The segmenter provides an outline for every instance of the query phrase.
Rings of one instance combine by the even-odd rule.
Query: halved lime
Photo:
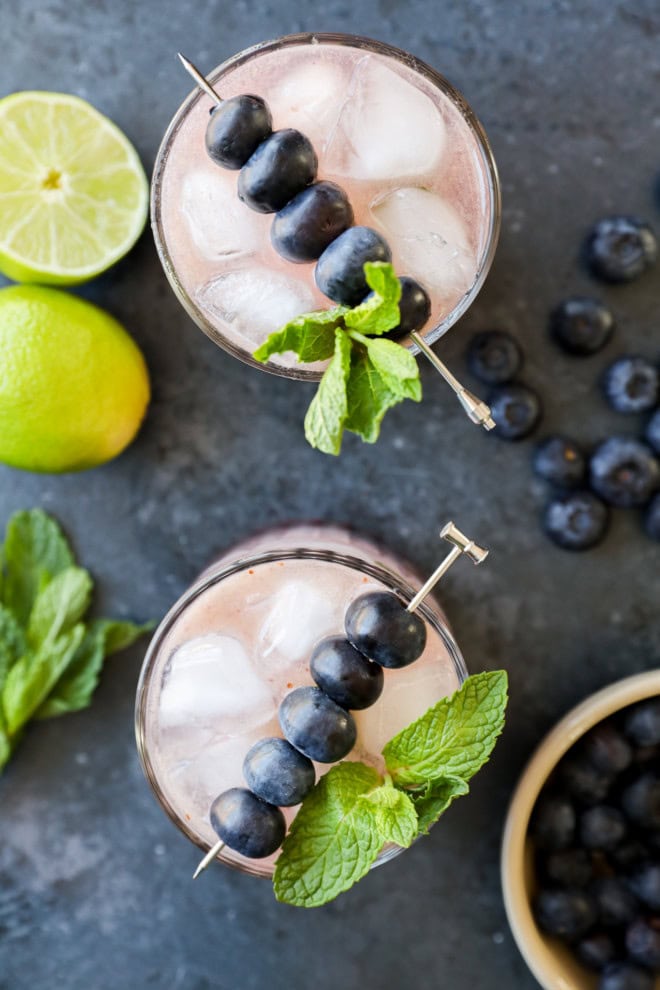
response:
[[[148,204],[148,183],[136,150],[116,125],[81,98],[66,94],[24,91],[0,99],[0,272],[17,281],[64,285],[82,282],[106,270],[129,251],[145,226]]]

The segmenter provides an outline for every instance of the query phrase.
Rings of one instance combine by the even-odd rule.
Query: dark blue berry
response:
[[[531,832],[538,848],[550,851],[565,850],[573,844],[576,828],[576,815],[572,803],[563,795],[543,794],[535,806],[531,822]]]
[[[627,962],[615,962],[606,968],[598,985],[598,990],[654,990],[655,979],[648,970]]]
[[[318,259],[331,242],[352,225],[354,217],[352,208],[345,192],[337,184],[327,181],[313,183],[293,198],[274,216],[271,228],[271,241],[276,251],[284,258],[295,263],[309,262]]]
[[[263,801],[246,788],[233,788],[224,792],[215,799],[210,808],[210,821],[214,830],[227,846],[245,856],[252,858],[263,858],[275,852],[283,842],[286,831],[285,819],[280,809]]]
[[[582,814],[580,821],[580,839],[583,846],[590,850],[611,851],[622,842],[627,832],[627,826],[623,814],[616,808],[605,805],[598,805],[589,809]]]
[[[262,142],[242,168],[238,180],[238,196],[244,203],[257,212],[268,213],[279,211],[295,196],[314,181],[318,163],[316,154],[309,139],[299,131],[292,129],[284,129],[273,133]]]
[[[575,949],[577,956],[584,965],[591,969],[599,971],[603,969],[617,958],[617,946],[611,935],[604,932],[596,932],[588,935],[577,943]]]
[[[277,737],[261,739],[247,753],[243,765],[243,773],[246,781],[250,788],[259,798],[273,805],[284,807],[296,805],[302,801],[315,784],[315,772],[312,762],[285,740]]]
[[[538,444],[534,453],[533,466],[534,472],[540,477],[554,485],[564,488],[574,488],[579,486],[584,482],[586,474],[586,463],[583,453],[575,442],[564,436],[549,436]]]
[[[607,722],[602,722],[584,736],[580,744],[581,752],[599,769],[608,774],[615,775],[621,773],[629,767],[633,760],[633,751],[625,737],[611,724]]]
[[[639,908],[637,899],[622,879],[615,876],[605,876],[597,878],[590,887],[590,891],[596,903],[600,924],[607,928],[613,928],[625,926],[632,922],[637,915]]]
[[[625,939],[625,944],[629,955],[634,961],[655,971],[660,973],[660,919],[648,919],[639,918],[630,925],[626,932]]]
[[[644,437],[646,441],[656,454],[660,454],[660,408],[653,413],[646,426]]]
[[[579,938],[587,933],[597,920],[597,910],[594,900],[587,892],[580,890],[541,890],[534,903],[534,911],[539,926],[544,932],[569,941]]]
[[[601,541],[607,529],[609,518],[607,507],[589,491],[579,491],[557,496],[546,505],[543,522],[545,531],[555,544],[565,549],[578,551],[589,549]]]
[[[240,169],[247,161],[261,143],[272,133],[272,120],[270,112],[264,101],[258,96],[243,94],[223,101],[213,110],[207,126],[205,139],[207,152],[214,162],[225,168],[235,170]]]
[[[651,500],[645,512],[644,523],[645,530],[648,536],[655,540],[660,541],[660,494],[656,494]]]
[[[285,736],[292,745],[311,760],[322,763],[333,763],[341,759],[349,753],[355,743],[357,732],[355,723],[350,713],[339,706],[317,687],[303,687],[292,691],[286,695],[280,706],[279,713],[280,725]]]
[[[407,276],[401,276],[399,280],[401,287],[401,297],[399,303],[400,319],[399,324],[384,335],[391,339],[398,339],[412,331],[419,330],[428,322],[431,314],[431,302],[428,293],[418,282]]]
[[[489,385],[498,385],[507,383],[515,377],[522,365],[522,352],[518,343],[510,334],[502,331],[482,331],[474,336],[469,345],[467,353],[467,361],[470,372],[481,381]]]
[[[628,876],[628,884],[633,893],[648,907],[654,911],[660,911],[660,862],[650,860],[635,867]]]
[[[491,393],[489,400],[492,416],[496,424],[492,432],[503,440],[518,441],[528,436],[538,424],[541,416],[541,402],[536,392],[523,384],[509,384],[500,386]]]
[[[633,217],[616,216],[605,218],[598,222],[589,235],[586,246],[587,260],[593,274],[605,281],[614,283],[631,281],[637,278],[653,265],[657,257],[658,250],[656,237],[649,225]]]
[[[623,843],[609,854],[608,858],[617,870],[626,872],[648,859],[649,851],[643,842],[636,838],[630,838]]]
[[[310,671],[315,682],[330,698],[343,708],[359,710],[369,707],[376,702],[383,690],[384,678],[382,667],[365,658],[346,638],[334,637],[321,641],[314,650],[310,663]]]
[[[363,226],[356,226],[350,228],[336,238],[325,250],[317,262],[315,273],[316,283],[321,292],[335,302],[352,307],[360,303],[370,291],[365,277],[364,266],[365,262],[391,262],[391,251],[383,237],[373,229]]]
[[[637,746],[641,747],[654,746],[660,744],[660,698],[653,698],[646,701],[641,702],[627,709],[624,716],[623,729],[627,737]]]
[[[345,626],[347,638],[358,651],[371,660],[387,668],[400,668],[411,664],[421,656],[426,644],[426,627],[423,619],[417,614],[408,612],[402,601],[392,593],[375,591],[361,596],[352,602],[346,613]]]
[[[543,870],[545,876],[548,881],[559,886],[575,888],[587,886],[593,878],[593,868],[590,855],[584,849],[571,848],[550,853],[545,860]]]
[[[563,759],[559,767],[559,775],[570,796],[581,804],[589,806],[601,803],[605,799],[613,781],[612,775],[604,772],[596,767],[592,762],[582,755],[573,753]]]
[[[621,803],[626,816],[636,825],[644,829],[660,829],[660,778],[654,772],[644,772],[625,788],[621,797]]]
[[[610,311],[598,300],[587,297],[574,297],[561,302],[550,314],[550,332],[557,343],[566,351],[574,355],[583,356],[591,355],[602,349],[611,337],[614,327],[614,320]]]
[[[590,463],[590,483],[594,491],[607,502],[621,508],[639,507],[648,502],[660,482],[660,467],[650,448],[640,442],[628,437],[613,437],[600,444],[593,453]]]
[[[612,408],[619,412],[629,414],[644,412],[653,408],[657,403],[660,390],[660,379],[657,368],[643,357],[627,356],[619,359],[609,366],[604,377],[603,384],[605,395]]]

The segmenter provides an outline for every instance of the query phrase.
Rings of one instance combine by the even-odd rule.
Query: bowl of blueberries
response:
[[[510,926],[520,950],[537,980],[547,990],[660,990],[660,670],[654,670],[621,680],[594,694],[566,715],[540,744],[519,781],[509,809],[503,839],[501,865],[504,900]]]

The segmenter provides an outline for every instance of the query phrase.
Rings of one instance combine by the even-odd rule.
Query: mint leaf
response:
[[[367,283],[373,291],[367,299],[351,310],[347,311],[344,318],[346,326],[363,334],[378,335],[385,333],[398,325],[400,320],[399,302],[401,297],[401,285],[391,264],[380,262],[365,262],[364,269]]]
[[[469,792],[469,786],[464,780],[448,777],[443,777],[429,781],[423,790],[410,795],[418,820],[418,835],[427,834],[431,825],[435,823],[446,810],[456,797],[463,796]]]
[[[311,907],[322,905],[350,887],[367,873],[381,849],[383,840],[375,817],[362,797],[380,786],[381,779],[374,769],[358,762],[344,762],[332,767],[319,781],[304,801],[291,825],[275,867],[273,878],[274,889],[277,900],[298,906]]]
[[[65,632],[80,620],[89,607],[93,585],[91,577],[86,570],[76,567],[68,567],[55,576],[37,596],[30,615],[27,632],[29,642],[34,649],[48,638],[55,639],[61,632]]]
[[[25,652],[27,648],[27,644],[24,632],[10,611],[0,604],[0,693],[10,669]],[[0,725],[1,723],[1,705],[0,707]]]
[[[361,346],[354,348],[347,388],[348,412],[345,423],[345,428],[361,436],[365,442],[374,443],[378,439],[381,422],[387,410],[407,397],[413,398],[418,402],[421,397],[421,388],[418,381],[416,385],[402,383],[395,388],[390,387],[389,379],[383,376],[371,358],[373,344],[385,344],[385,341],[369,341],[368,348]],[[399,345],[393,344],[399,350],[404,351]],[[410,395],[406,396],[406,389],[410,390]]]
[[[260,347],[253,352],[253,357],[260,362],[266,362],[273,354],[291,351],[296,353],[300,362],[309,363],[324,360],[332,356],[335,349],[335,329],[343,325],[342,317],[347,311],[347,307],[340,306],[327,310],[322,310],[302,315],[292,320],[279,330],[272,333]]]
[[[144,635],[148,634],[154,630],[156,623],[150,622],[139,624],[124,620],[115,620],[102,619],[93,621],[92,626],[98,625],[103,633],[105,642],[104,651],[106,657],[127,648]]]
[[[320,382],[318,389],[310,405],[305,418],[305,434],[310,445],[326,453],[335,455],[339,453],[348,409],[347,400],[347,382],[351,369],[351,340],[344,331],[337,329],[335,333],[335,346],[334,355]]]
[[[418,363],[413,355],[403,347],[391,340],[373,339],[367,345],[369,359],[389,390],[401,398],[409,398],[417,402],[421,401],[422,394]]]
[[[19,511],[12,516],[7,526],[3,551],[3,602],[14,614],[20,623],[26,624],[34,602],[40,590],[58,573],[74,564],[74,559],[68,544],[57,523],[41,510]]]
[[[418,819],[414,803],[409,796],[402,791],[394,788],[390,782],[384,784],[364,796],[361,800],[367,804],[383,843],[393,843],[405,848],[411,844],[418,832]]]
[[[406,786],[424,784],[439,777],[457,777],[467,782],[488,759],[503,726],[507,697],[507,674],[503,671],[481,673],[468,678],[455,694],[440,701],[421,717],[388,742],[383,751],[387,768],[397,786]]]
[[[74,656],[84,636],[85,626],[80,623],[53,641],[48,640],[34,652],[26,653],[9,671],[2,692],[2,707],[9,737],[13,736],[32,716],[46,698]]]

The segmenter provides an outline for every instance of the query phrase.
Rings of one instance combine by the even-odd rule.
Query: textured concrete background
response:
[[[448,611],[471,669],[507,665],[513,678],[509,726],[492,763],[431,836],[327,908],[309,912],[277,906],[268,884],[219,869],[193,885],[189,878],[198,855],[162,815],[142,778],[132,739],[132,705],[143,646],[111,660],[91,710],[32,729],[0,783],[0,987],[4,990],[162,990],[250,990],[254,988],[448,988],[470,990],[535,986],[508,933],[498,881],[498,844],[509,793],[533,745],[569,706],[612,679],[653,666],[660,655],[658,619],[658,547],[643,539],[636,516],[619,514],[603,547],[577,558],[549,546],[537,526],[545,492],[530,476],[530,443],[509,447],[469,426],[435,373],[423,366],[424,404],[405,404],[388,415],[380,443],[372,448],[349,440],[339,462],[308,449],[300,428],[310,389],[245,368],[208,342],[180,309],[159,267],[148,232],[135,251],[112,272],[81,291],[126,322],[145,351],[153,374],[154,400],[139,441],[113,465],[78,476],[39,477],[0,468],[0,520],[19,507],[42,505],[60,518],[98,582],[98,611],[142,619],[161,615],[217,549],[269,522],[312,516],[356,521],[427,570],[439,559],[434,533],[450,517],[494,550],[486,568],[457,567],[443,587]],[[299,30],[341,30],[371,35],[413,51],[446,74],[469,98],[491,136],[502,177],[505,207],[502,239],[493,272],[471,312],[440,346],[443,356],[458,370],[472,329],[506,326],[523,342],[528,356],[523,377],[542,392],[547,410],[543,430],[564,428],[586,442],[639,427],[606,411],[595,378],[617,352],[635,351],[658,356],[658,272],[637,285],[602,291],[620,320],[617,335],[605,353],[580,363],[561,356],[545,338],[546,311],[564,295],[594,288],[577,264],[579,242],[592,221],[611,210],[637,213],[658,225],[660,153],[660,11],[657,0],[519,3],[481,0],[328,0],[308,14],[301,3],[152,0],[2,0],[3,56],[0,62],[0,92],[39,87],[74,92],[92,100],[129,134],[150,169],[162,132],[190,85],[172,56],[179,47],[206,68],[255,41]]]

